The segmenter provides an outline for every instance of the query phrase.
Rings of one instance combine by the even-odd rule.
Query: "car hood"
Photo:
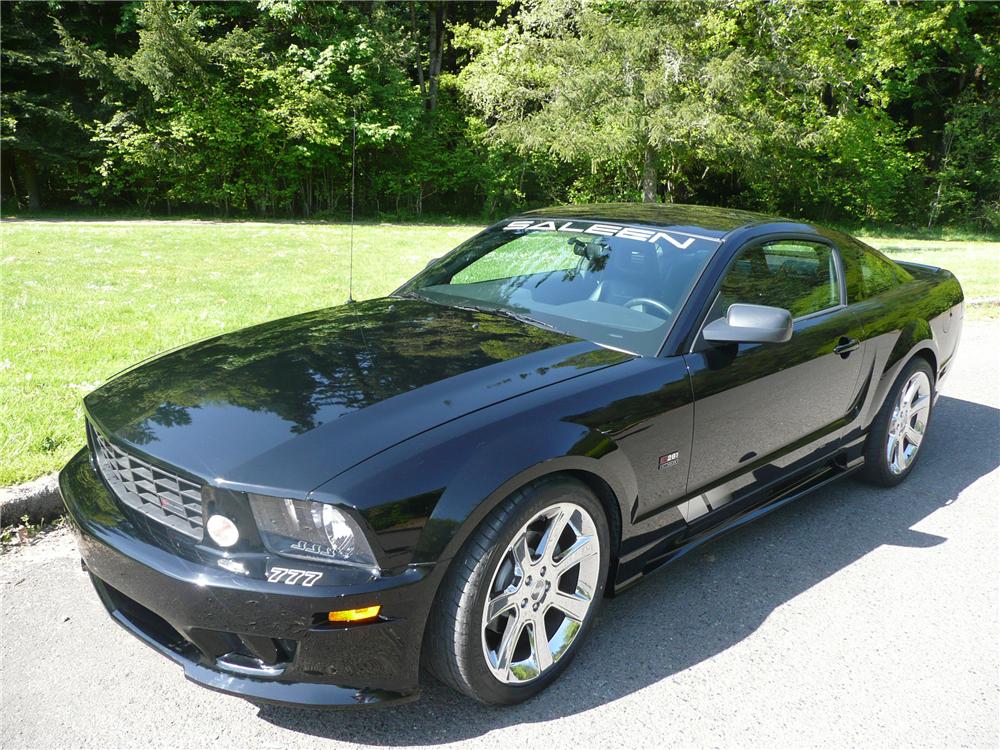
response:
[[[453,308],[410,299],[385,298],[320,310],[243,329],[171,351],[124,372],[87,396],[84,403],[91,421],[101,433],[128,450],[220,486],[302,495],[357,463],[408,438],[470,412],[526,392],[632,358],[577,338],[493,314]]]

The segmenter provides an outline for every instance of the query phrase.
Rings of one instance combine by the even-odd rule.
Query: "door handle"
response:
[[[841,337],[833,350],[835,354],[837,354],[846,359],[851,352],[859,348],[860,342],[856,339],[845,337]]]

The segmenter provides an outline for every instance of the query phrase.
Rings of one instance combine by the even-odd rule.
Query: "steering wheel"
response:
[[[669,319],[673,314],[672,310],[660,301],[651,298],[643,297],[637,297],[631,299],[624,304],[625,308],[635,309],[636,307],[651,306],[661,311],[665,314],[664,319]]]

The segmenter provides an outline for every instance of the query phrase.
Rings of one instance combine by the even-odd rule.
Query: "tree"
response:
[[[116,103],[114,115],[97,125],[94,138],[105,146],[105,158],[101,166],[105,189],[113,194],[139,193],[145,206],[160,197],[176,203],[214,205],[227,214],[234,210],[268,214],[309,213],[335,205],[349,178],[351,133],[356,121],[359,150],[380,149],[407,136],[416,122],[418,103],[407,76],[396,63],[406,57],[390,17],[380,7],[276,1],[261,2],[261,13],[243,19],[224,6],[147,2],[137,11],[138,45],[131,55],[105,55],[60,28],[70,59]]]
[[[418,3],[414,0],[410,0],[409,7],[412,34],[414,41],[414,49],[415,65],[420,93],[427,109],[432,112],[436,107],[443,57],[446,44],[447,23],[449,3],[439,0]],[[426,44],[421,44],[423,37],[419,29],[418,16],[423,15],[426,10],[428,32],[426,36]],[[427,72],[424,71],[423,46],[426,46]]]
[[[1000,3],[851,0],[822,4],[798,0],[649,3],[630,0],[503,0],[499,3],[269,0],[253,2],[146,0],[126,2],[2,2],[2,194],[5,206],[88,202],[168,213],[176,209],[267,216],[342,212],[349,191],[352,125],[357,122],[358,209],[363,213],[497,212],[530,204],[644,199],[711,203],[824,219],[930,224],[972,222],[1000,228],[1000,95],[996,89]]]
[[[581,173],[588,168],[615,196],[650,200],[709,195],[714,203],[727,192],[741,203],[768,209],[892,220],[904,215],[906,190],[921,166],[908,141],[915,135],[906,122],[893,117],[892,108],[917,88],[914,84],[925,72],[921,57],[930,46],[943,52],[937,57],[955,60],[956,50],[943,50],[948,41],[976,45],[960,18],[973,12],[958,4],[902,5],[858,1],[823,5],[790,0],[768,3],[740,0],[712,3],[585,3],[580,0],[529,0],[485,27],[463,26],[456,31],[458,42],[472,51],[473,59],[460,75],[463,91],[487,124],[487,138],[525,153],[543,150],[564,161],[586,194],[601,187],[587,184]]]
[[[79,183],[79,166],[98,150],[90,142],[85,122],[99,107],[98,97],[87,89],[71,67],[53,26],[52,14],[60,14],[67,24],[86,32],[96,44],[105,44],[114,37],[114,29],[120,21],[120,9],[96,3],[74,3],[44,2],[20,3],[0,2],[0,24],[3,30],[0,54],[2,69],[2,119],[0,123],[0,147],[3,151],[2,195],[18,203],[25,201],[31,209],[40,209],[45,198],[70,191]]]
[[[745,131],[727,127],[739,114],[725,97],[740,85],[744,70],[733,52],[724,57],[711,47],[712,37],[698,19],[711,9],[703,4],[595,4],[574,0],[538,0],[526,3],[506,24],[479,29],[463,26],[457,38],[474,52],[473,60],[460,75],[464,92],[489,123],[489,136],[497,142],[515,145],[522,153],[542,149],[569,163],[588,162],[593,169],[602,163],[619,161],[631,165],[634,181],[644,201],[657,201],[664,170],[667,199],[673,198],[677,181],[694,161],[715,158],[725,151],[750,149]]]

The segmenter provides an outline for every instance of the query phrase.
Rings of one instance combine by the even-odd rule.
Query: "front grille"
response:
[[[93,444],[98,464],[105,479],[123,503],[152,519],[199,541],[203,539],[203,516],[201,488],[198,484],[168,472],[123,451],[110,443],[93,430]]]

